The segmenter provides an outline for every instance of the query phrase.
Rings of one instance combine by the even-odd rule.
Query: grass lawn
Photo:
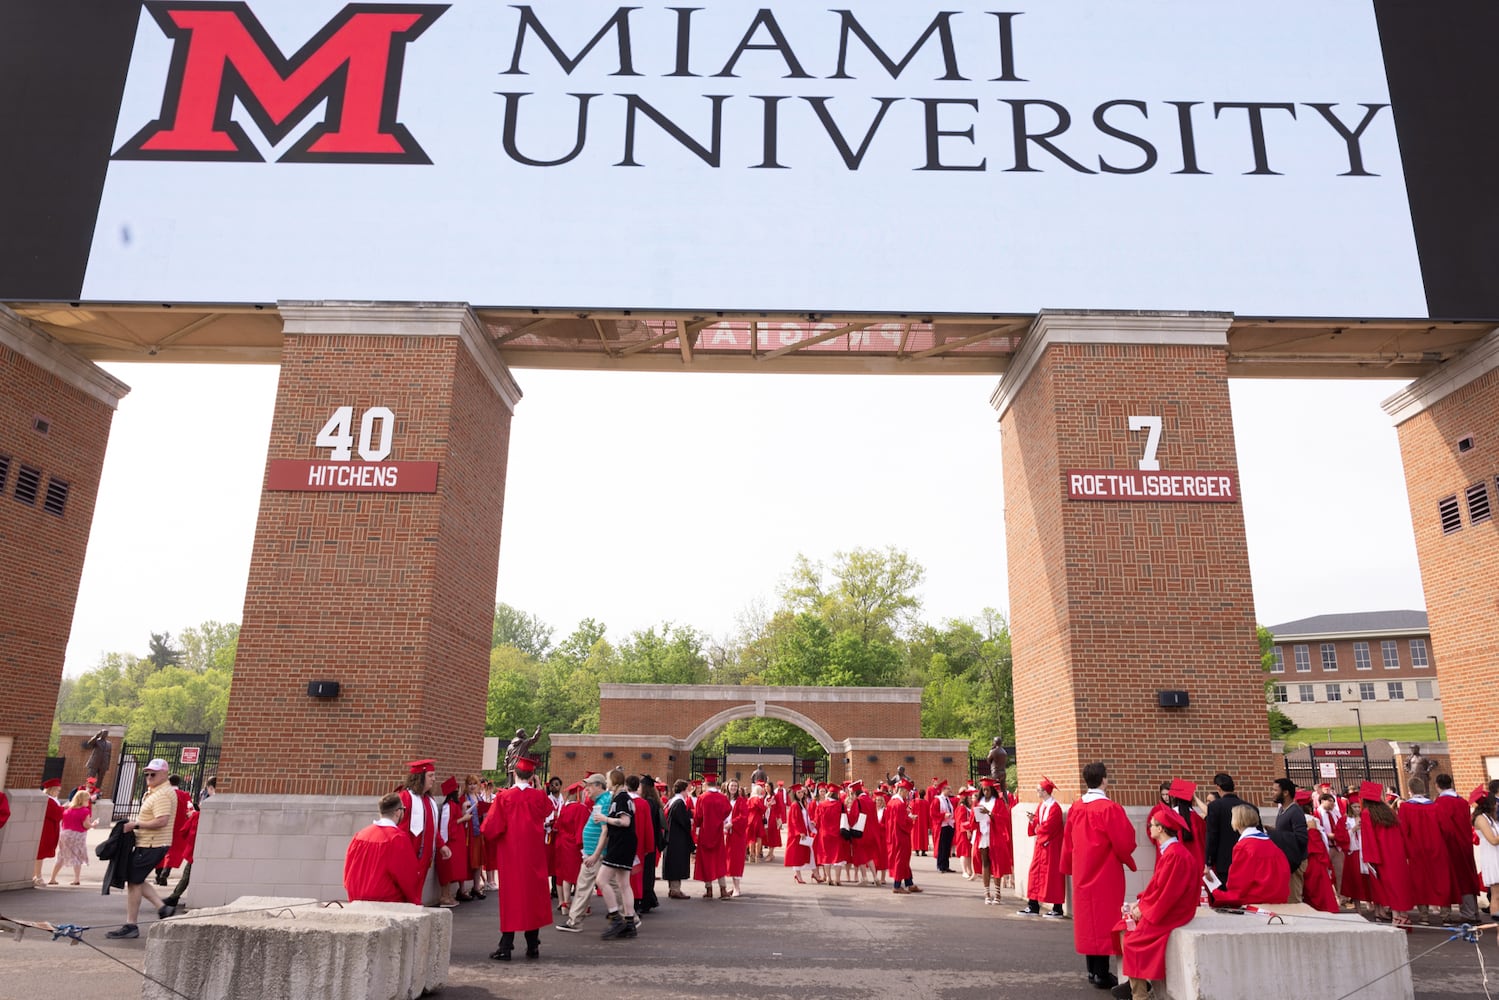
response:
[[[1394,740],[1402,742],[1435,742],[1435,725],[1429,721],[1418,723],[1367,725],[1363,727],[1364,741],[1381,740]],[[1331,742],[1357,742],[1359,738],[1358,726],[1340,726],[1342,727],[1297,729],[1291,731],[1285,738],[1288,751],[1305,744],[1321,744]],[[1445,740],[1446,732],[1444,725],[1442,735]]]

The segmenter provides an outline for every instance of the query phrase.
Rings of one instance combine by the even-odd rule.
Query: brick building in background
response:
[[[1353,726],[1358,721],[1350,709],[1357,708],[1363,725],[1430,722],[1430,715],[1442,719],[1441,693],[1426,612],[1413,609],[1319,615],[1267,627],[1274,637],[1274,699],[1278,708],[1302,728]]]

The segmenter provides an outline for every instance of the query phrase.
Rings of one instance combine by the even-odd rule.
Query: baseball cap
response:
[[[158,758],[152,758],[143,770],[147,772],[163,772],[169,770],[169,765],[164,759]]]

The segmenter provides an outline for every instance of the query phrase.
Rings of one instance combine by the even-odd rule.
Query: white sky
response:
[[[719,638],[734,633],[736,616],[754,600],[774,605],[776,588],[798,552],[823,560],[840,548],[899,546],[927,568],[923,616],[934,623],[1008,605],[999,433],[988,399],[996,377],[753,376],[516,371],[525,395],[513,423],[497,598],[543,618],[562,638],[585,616],[602,620],[614,639],[664,620],[691,625]],[[107,651],[146,653],[150,631],[178,631],[206,620],[240,621],[274,399],[276,368],[113,364],[104,366],[133,387],[115,416],[67,657],[68,675],[87,670]],[[1378,403],[1402,382],[1234,381],[1231,390],[1258,619],[1265,625],[1330,612],[1424,607],[1396,434]]]

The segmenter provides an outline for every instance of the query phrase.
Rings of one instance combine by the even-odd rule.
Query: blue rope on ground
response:
[[[65,923],[53,926],[53,941],[66,937],[76,942],[82,941],[82,932],[93,929],[93,927]]]

